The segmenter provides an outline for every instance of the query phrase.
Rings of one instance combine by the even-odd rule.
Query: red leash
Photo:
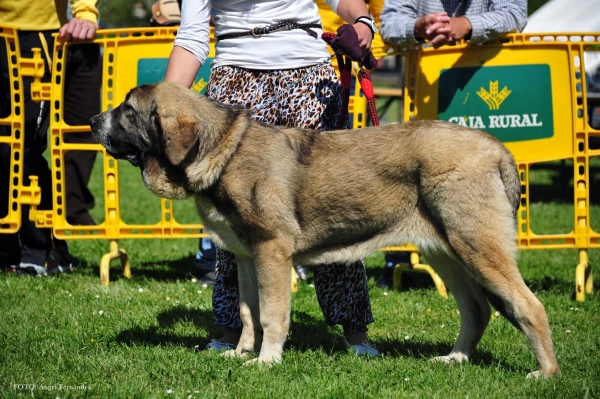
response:
[[[340,70],[340,78],[342,86],[342,107],[340,111],[340,115],[338,119],[337,128],[342,129],[346,124],[347,119],[351,84],[352,59],[343,56],[338,52],[335,53],[338,61],[338,66]],[[361,89],[367,100],[367,107],[374,127],[379,125],[379,121],[376,109],[374,97],[373,87],[370,74],[366,69],[361,69],[358,73],[358,79],[361,86]],[[335,34],[330,32],[322,32],[322,39],[331,46]]]

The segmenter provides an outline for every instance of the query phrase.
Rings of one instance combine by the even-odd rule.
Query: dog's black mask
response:
[[[97,141],[106,148],[107,152],[116,159],[123,159],[128,161],[133,165],[137,167],[143,167],[143,163],[147,153],[150,149],[147,144],[153,140],[147,135],[150,133],[145,125],[144,120],[149,119],[150,115],[139,115],[135,108],[129,102],[130,95],[128,95],[125,101],[118,107],[112,110],[104,112],[95,116],[90,119],[90,125],[93,133]]]

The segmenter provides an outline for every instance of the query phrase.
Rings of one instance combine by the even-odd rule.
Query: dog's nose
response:
[[[89,123],[91,128],[94,129],[94,127],[98,122],[98,121],[100,118],[100,114],[99,114],[90,118]]]

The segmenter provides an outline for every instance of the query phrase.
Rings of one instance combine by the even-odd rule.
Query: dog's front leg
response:
[[[259,363],[276,363],[281,362],[284,343],[289,329],[290,319],[291,284],[292,253],[291,246],[286,244],[284,240],[273,240],[256,246],[254,253],[259,291],[260,318],[263,334],[262,344],[258,360]]]
[[[261,343],[261,337],[259,313],[258,288],[256,270],[253,260],[248,258],[236,257],[238,269],[238,276],[240,295],[240,316],[243,326],[242,333],[238,344],[235,351],[238,356],[244,357],[246,354],[259,351]]]

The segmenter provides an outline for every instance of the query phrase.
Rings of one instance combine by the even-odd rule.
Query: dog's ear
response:
[[[198,133],[199,129],[198,122],[192,113],[186,110],[186,106],[179,101],[163,101],[157,105],[155,112],[155,124],[160,135],[162,135],[164,153],[171,164],[178,165],[185,159],[190,151],[193,150],[194,145],[198,140]]]

